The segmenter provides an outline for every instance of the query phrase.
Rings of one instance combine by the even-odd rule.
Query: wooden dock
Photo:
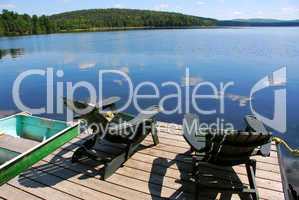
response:
[[[134,156],[123,165],[115,174],[105,181],[100,180],[100,173],[102,166],[90,161],[85,162],[81,164],[77,163],[71,163],[70,159],[74,151],[86,136],[83,135],[66,144],[55,152],[41,161],[18,177],[12,180],[0,188],[0,199],[4,199],[13,200],[20,199],[24,200],[29,199],[89,199],[93,200],[98,199],[102,200],[125,199],[131,200],[136,199],[193,199],[194,195],[194,186],[189,177],[191,166],[188,154],[189,147],[181,135],[182,129],[180,125],[159,122],[158,134],[160,141],[159,146],[152,146],[152,137],[147,137],[142,146]],[[276,146],[272,145],[271,157],[267,158],[256,157],[257,163],[257,176],[256,181],[261,199],[266,199],[273,200],[284,199],[280,170]],[[207,165],[202,167],[202,172],[221,184],[233,184],[248,183],[245,166],[237,166],[233,168],[222,168]],[[240,199],[238,195],[222,194],[207,194],[202,192],[200,199]],[[118,148],[107,144],[100,149],[104,153]]]

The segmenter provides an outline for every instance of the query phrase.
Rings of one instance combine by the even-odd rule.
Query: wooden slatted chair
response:
[[[81,147],[77,149],[73,155],[72,160],[74,162],[85,159],[86,157],[104,164],[105,165],[102,178],[105,180],[111,176],[122,164],[132,156],[145,138],[151,133],[155,145],[159,144],[156,128],[155,116],[159,113],[159,108],[156,106],[152,106],[144,110],[143,112],[136,116],[125,113],[119,113],[115,112],[115,103],[119,100],[116,96],[103,101],[102,103],[95,105],[77,101],[73,101],[65,99],[64,101],[67,106],[74,111],[78,108],[90,108],[88,113],[82,115],[78,114],[75,118],[80,119],[85,119],[90,126],[92,124],[101,126],[101,128],[91,126],[93,133],[91,137],[85,141]],[[113,143],[112,145],[122,148],[122,151],[115,157],[100,155],[96,149],[96,145],[105,143]],[[103,111],[108,109],[114,112],[108,118]],[[104,129],[106,133],[102,133]]]
[[[199,125],[199,118],[192,114],[186,114],[184,122],[184,137],[191,147],[191,148],[195,153],[193,157],[193,177],[195,181],[197,196],[201,186],[206,191],[214,191],[234,193],[242,195],[245,193],[251,195],[253,199],[259,199],[258,193],[255,180],[256,162],[251,156],[270,156],[271,144],[271,134],[267,131],[262,123],[253,116],[247,116],[245,120],[247,127],[244,131],[224,130],[198,129]],[[201,164],[208,164],[226,167],[227,166],[231,167],[236,165],[245,164],[250,188],[243,185],[236,187],[227,187],[225,184],[220,187],[214,188],[213,184],[208,184],[208,181],[200,181],[201,173],[199,169]]]

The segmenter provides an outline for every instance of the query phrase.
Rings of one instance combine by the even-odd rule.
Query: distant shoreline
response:
[[[138,30],[151,30],[174,29],[224,29],[256,27],[299,27],[299,20],[292,20],[286,21],[265,19],[229,20],[220,20],[209,18],[189,15],[173,12],[146,10],[106,8],[108,9],[95,9],[79,10],[61,13],[48,16],[44,15],[41,16],[24,14],[19,14],[15,12],[7,10],[3,10],[0,14],[0,36],[6,37],[17,36],[37,35],[63,33],[99,32]]]
[[[168,30],[175,29],[173,30],[186,29],[232,29],[253,28],[299,28],[299,24],[298,26],[197,26],[179,27],[181,26],[175,27],[112,27],[100,28],[82,29],[66,30],[62,30],[58,32],[38,34],[34,34],[10,35],[0,36],[0,38],[11,37],[31,36],[48,35],[58,34],[77,33],[86,33],[91,32],[89,33],[98,32],[109,32],[124,31],[145,30]]]
[[[94,32],[106,32],[121,31],[140,30],[161,30],[166,29],[164,30],[177,29],[212,29],[225,28],[225,26],[167,26],[165,27],[109,27],[97,28],[81,29],[65,30],[61,30],[57,32],[50,33],[32,34],[25,34],[17,35],[19,34],[5,35],[0,35],[0,39],[2,37],[12,37],[25,36],[44,35],[58,34],[69,33],[75,33]]]

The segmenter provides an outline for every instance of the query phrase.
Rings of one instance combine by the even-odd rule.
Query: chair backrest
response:
[[[268,135],[256,132],[251,132],[235,131],[233,132],[224,134],[217,134],[208,141],[208,149],[206,152],[206,159],[210,162],[222,164],[227,165],[233,165],[243,163],[247,160],[249,160],[252,155],[257,155],[261,146],[269,143],[271,136],[270,132]]]
[[[144,112],[139,114],[131,120],[120,124],[116,124],[112,123],[109,127],[109,128],[111,134],[109,134],[105,137],[111,141],[113,141],[123,143],[130,142],[134,142],[139,140],[139,138],[145,135],[150,131],[151,131],[153,120],[154,122],[154,117],[160,112],[158,106],[152,106],[144,110]]]
[[[184,128],[184,137],[191,146],[196,152],[203,152],[203,161],[205,161],[217,164],[230,165],[234,165],[246,162],[253,155],[257,155],[260,147],[264,145],[269,143],[271,138],[271,133],[266,130],[262,123],[255,118],[251,116],[247,116],[245,120],[247,124],[247,127],[245,131],[226,130],[195,130],[194,125],[199,124],[199,120],[197,116],[191,114],[185,115]]]

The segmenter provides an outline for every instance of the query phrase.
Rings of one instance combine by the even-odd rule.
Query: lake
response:
[[[284,138],[293,146],[299,146],[299,138],[297,134],[299,127],[298,91],[299,87],[299,28],[234,28],[228,29],[144,30],[89,33],[78,33],[0,38],[0,67],[1,71],[0,88],[0,113],[6,113],[16,110],[12,94],[13,83],[18,75],[25,70],[54,68],[55,73],[59,70],[63,70],[63,77],[54,76],[54,83],[71,81],[75,83],[82,81],[89,81],[97,90],[99,86],[99,70],[120,70],[129,76],[135,85],[144,81],[150,81],[156,84],[162,96],[175,92],[175,87],[166,87],[161,84],[170,81],[177,83],[184,92],[184,82],[187,68],[190,74],[190,85],[207,81],[218,86],[221,82],[226,83],[231,81],[235,84],[227,89],[228,94],[225,99],[225,113],[220,113],[218,108],[219,100],[206,100],[201,102],[200,107],[204,109],[217,109],[215,114],[200,116],[201,120],[208,123],[213,123],[219,117],[239,128],[244,128],[243,116],[252,113],[248,103],[245,99],[249,96],[252,86],[261,79],[281,67],[287,67],[287,132],[283,134],[276,134]],[[46,89],[47,83],[45,77],[37,76],[31,76],[25,80],[21,86],[21,97],[25,105],[36,108],[46,105]],[[124,102],[128,95],[128,86],[126,80],[120,76],[109,74],[103,81],[103,90],[104,96],[121,96]],[[273,102],[273,90],[267,90],[256,95],[253,103],[256,111],[270,119],[274,109]],[[284,161],[290,182],[299,188],[299,161],[292,157],[284,151]],[[175,113],[170,115],[162,114],[158,116],[159,120],[177,123],[182,123],[183,113]],[[78,90],[75,94],[76,98],[83,99],[89,95],[85,90]],[[140,106],[147,106],[158,102],[158,99],[140,101]],[[165,104],[168,109],[175,108],[178,100],[168,100]],[[153,94],[153,89],[144,87],[139,94]],[[64,118],[63,114],[54,113],[48,116],[60,119]],[[183,93],[181,99],[183,106],[189,101]],[[202,88],[202,93],[209,94],[209,88]],[[136,112],[133,106],[126,109],[131,112]],[[192,107],[189,112],[196,112]]]

